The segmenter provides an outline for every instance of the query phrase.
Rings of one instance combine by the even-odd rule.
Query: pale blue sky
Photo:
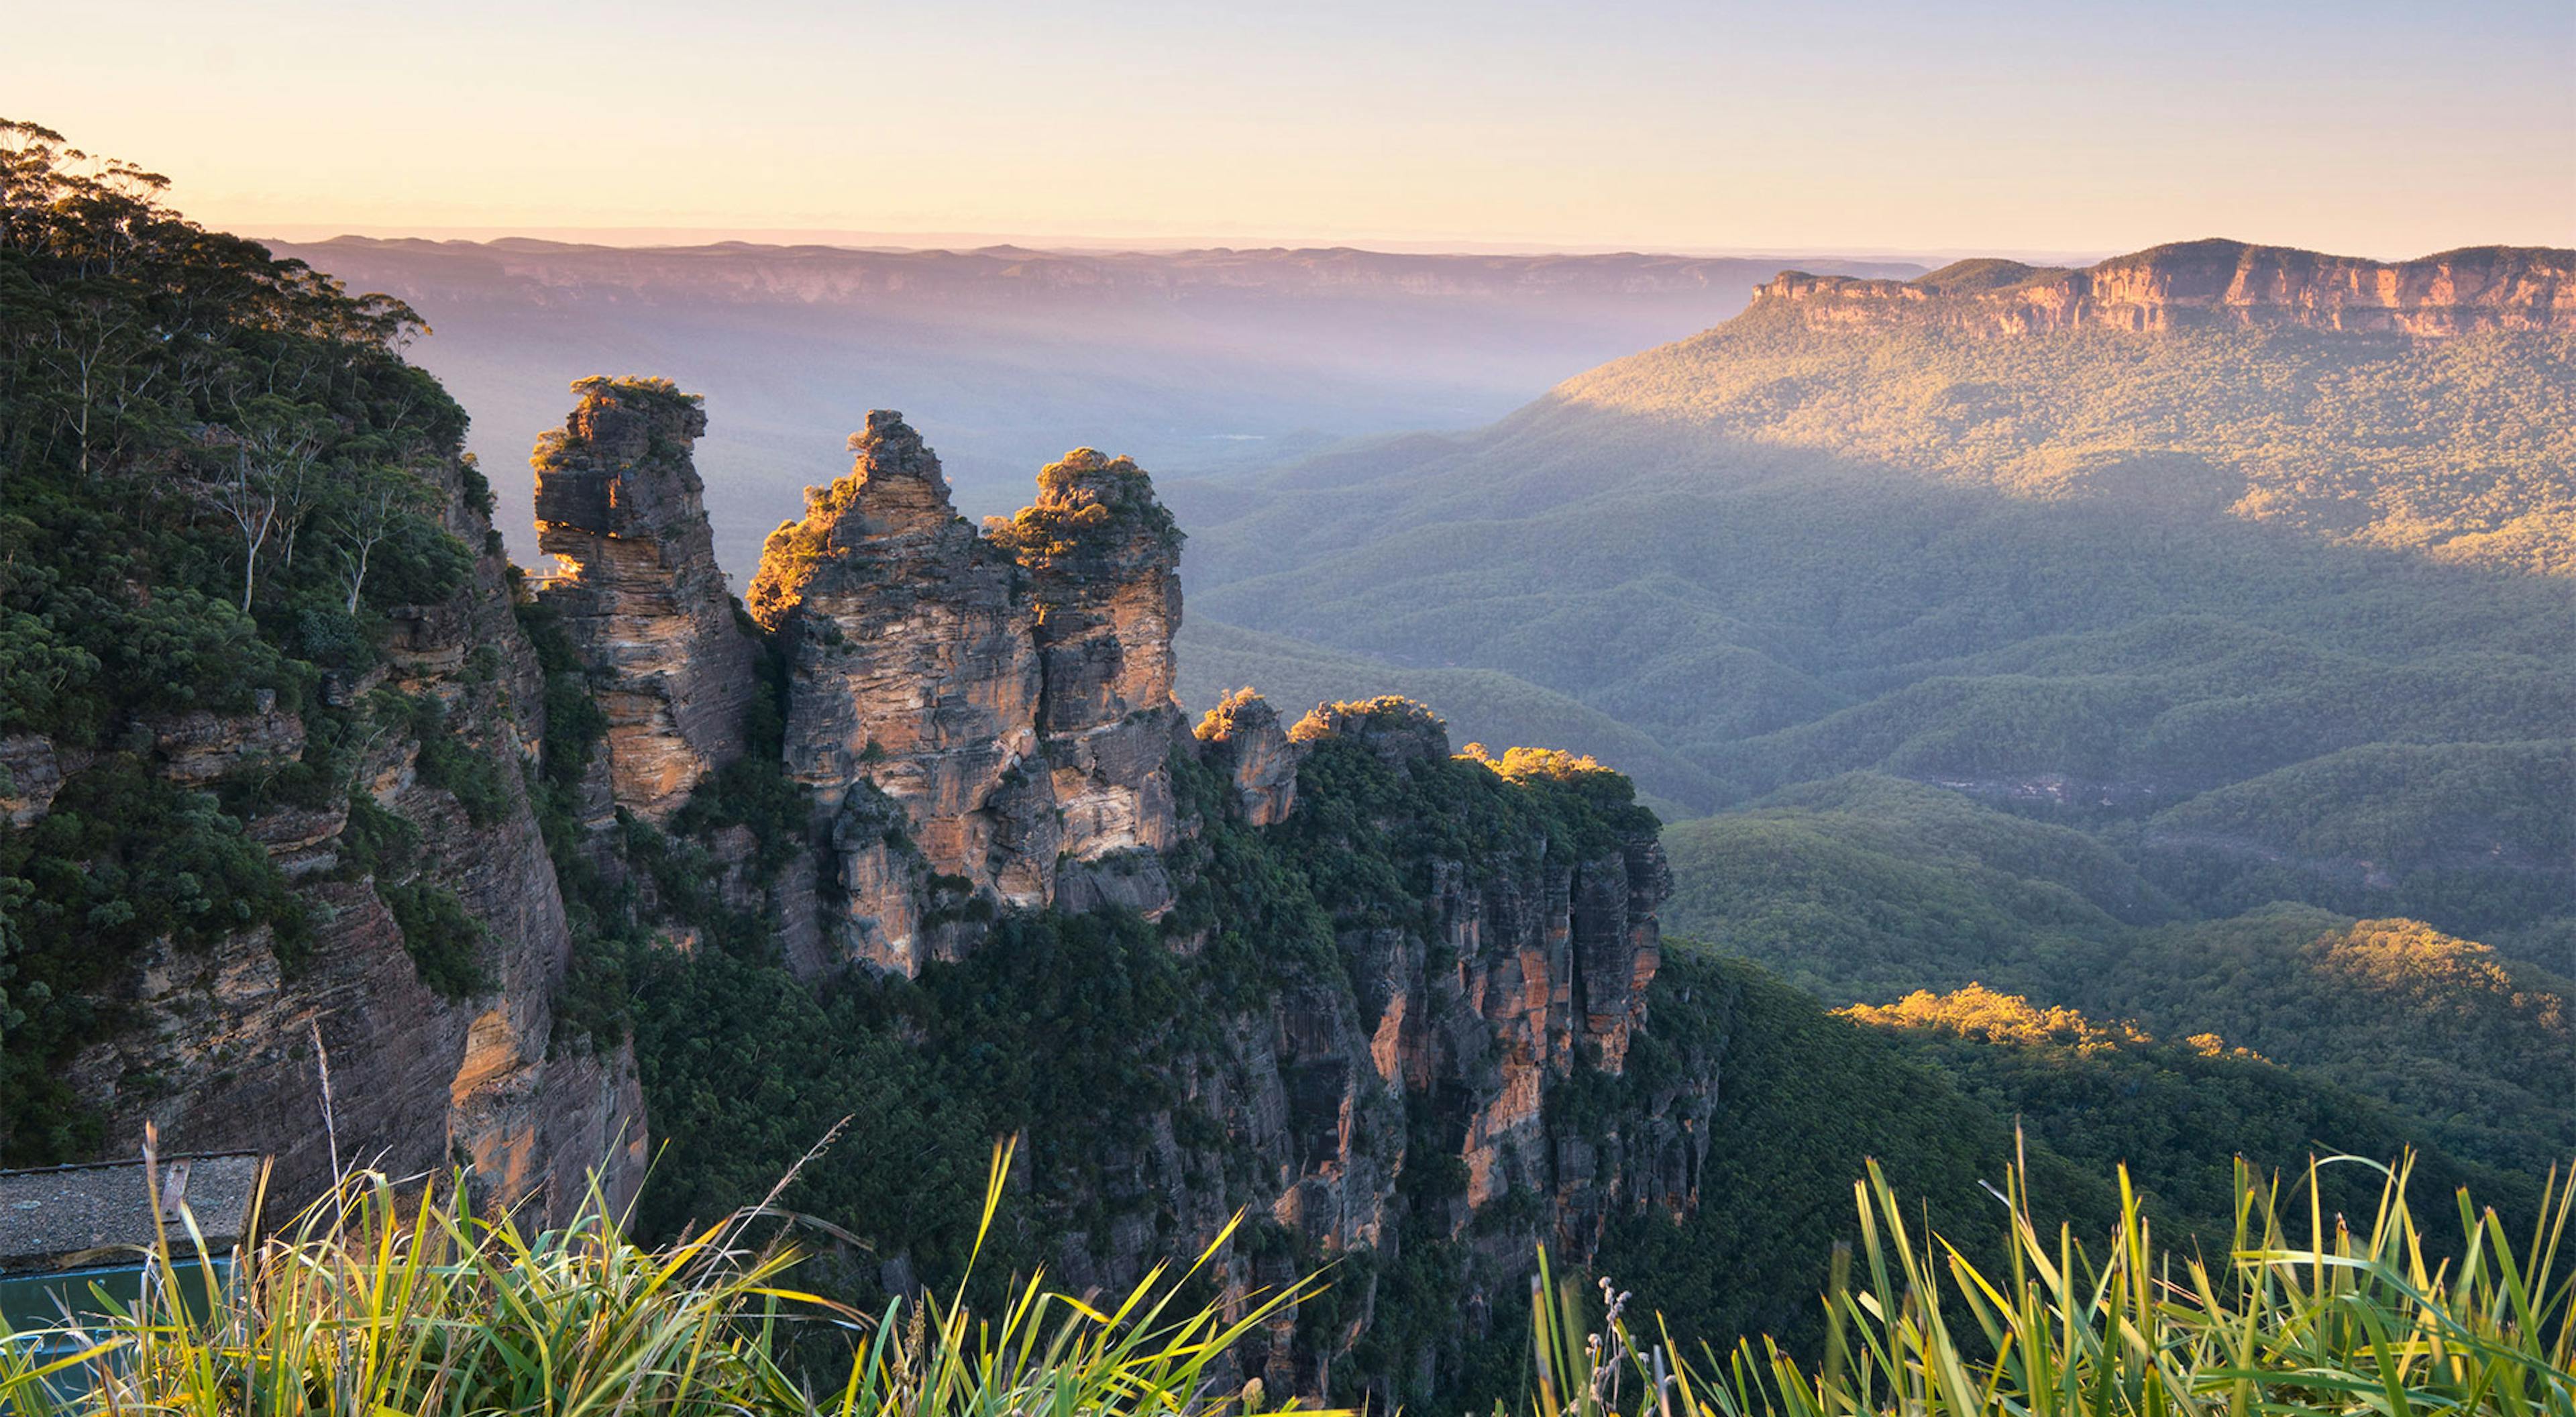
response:
[[[628,227],[1486,243],[1691,248],[2101,251],[2216,233],[2390,258],[2480,242],[2576,244],[2576,0],[2541,3],[1829,4],[1301,4],[736,2],[156,3],[0,1],[0,111],[172,175],[181,205],[210,223],[259,232]]]

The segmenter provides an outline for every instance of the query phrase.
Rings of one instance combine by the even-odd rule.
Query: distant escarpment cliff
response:
[[[2292,326],[2334,331],[2442,337],[2484,330],[2576,331],[2576,251],[2555,248],[2477,247],[2392,263],[2214,239],[2160,246],[2079,269],[2034,267],[2004,260],[1967,260],[1907,282],[1787,272],[1755,290],[1753,310],[1786,309],[1810,326],[1880,327],[1901,323],[1925,323],[1975,334],[2008,335],[2094,327],[2143,331],[2199,326]]]

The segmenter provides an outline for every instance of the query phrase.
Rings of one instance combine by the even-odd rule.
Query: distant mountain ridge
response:
[[[1754,310],[1788,309],[1811,328],[1927,323],[1963,332],[2011,336],[2096,326],[2144,332],[2186,326],[2291,326],[2339,332],[2445,337],[2485,330],[2576,332],[2576,249],[2478,246],[2392,263],[2219,239],[2156,246],[2077,270],[1990,259],[1963,261],[1909,281],[1785,272],[1754,292]]]
[[[747,302],[830,303],[898,296],[914,299],[1008,299],[1034,289],[1116,295],[1259,291],[1277,294],[1372,293],[1430,297],[1556,296],[1571,299],[1743,289],[1748,273],[1771,263],[1760,257],[1695,257],[1641,253],[1476,255],[1390,253],[1351,247],[1216,248],[1142,252],[1059,251],[1009,245],[964,249],[899,250],[726,241],[696,246],[621,247],[512,237],[487,242],[341,237],[318,243],[280,243],[272,248],[356,281],[398,262],[416,298],[445,294],[551,303],[568,297],[729,296]],[[1865,275],[1908,270],[1904,263],[1856,263]]]
[[[2506,784],[2564,780],[2554,744],[2567,738],[2576,557],[2576,333],[2492,327],[2435,339],[2275,322],[2178,320],[2143,332],[2098,324],[2006,337],[1929,319],[1814,321],[1768,296],[1734,321],[1589,371],[1478,433],[1385,440],[1221,485],[1164,484],[1191,540],[1194,619],[1181,637],[1183,698],[1200,704],[1243,682],[1329,698],[1392,683],[1448,716],[1462,739],[1563,743],[1629,772],[1673,817],[1717,811],[1855,769],[1939,783],[2123,836],[2123,848],[2215,914],[2291,898],[2349,913],[2412,916],[2533,958],[2558,948],[2570,859]],[[1992,260],[1856,290],[1912,291],[1877,304],[1981,311],[2068,276]],[[2162,269],[2183,296],[2251,289],[2257,261],[2239,249],[2198,287],[2178,283],[2190,260],[2167,249],[2094,269]]]
[[[1132,457],[1164,475],[1220,475],[1278,463],[1355,437],[1487,423],[1583,368],[1708,327],[1742,310],[1754,287],[1800,257],[1704,258],[1661,255],[1412,255],[1339,248],[1103,253],[1003,248],[913,251],[743,244],[628,249],[514,238],[488,242],[348,238],[270,248],[338,278],[352,291],[384,291],[420,312],[433,332],[408,351],[473,412],[469,444],[495,482],[503,534],[523,563],[538,564],[524,460],[532,440],[560,422],[559,392],[574,379],[648,366],[707,396],[717,416],[699,450],[720,564],[744,587],[769,529],[797,511],[812,468],[840,450],[852,401],[902,408],[934,427],[963,512],[1007,512],[1019,506],[1027,473],[1080,442]],[[1920,274],[1913,263],[1813,259],[1813,268],[1878,278]]]

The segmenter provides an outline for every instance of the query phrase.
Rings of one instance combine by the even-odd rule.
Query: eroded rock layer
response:
[[[1194,998],[1217,1022],[1214,1039],[1179,1063],[1182,1096],[1150,1145],[1102,1161],[1101,1205],[1112,1215],[1161,1210],[1202,1243],[1243,1205],[1295,1237],[1307,1255],[1348,1259],[1329,1325],[1302,1313],[1246,1355],[1271,1388],[1344,1402],[1391,1401],[1394,1387],[1336,1388],[1333,1365],[1357,1343],[1427,1345],[1397,1364],[1429,1363],[1429,1350],[1493,1331],[1492,1296],[1518,1293],[1538,1243],[1579,1264],[1621,1215],[1686,1212],[1695,1205],[1718,1075],[1714,1059],[1685,1057],[1649,1082],[1624,1077],[1662,954],[1655,913],[1670,889],[1653,821],[1614,774],[1564,755],[1518,754],[1501,764],[1452,755],[1440,720],[1400,698],[1321,707],[1289,731],[1255,694],[1231,695],[1198,732],[1192,805],[1174,861],[1182,900],[1164,935],[1183,956],[1222,958],[1228,934],[1250,943],[1255,957],[1214,966],[1225,979],[1255,984],[1251,1006]],[[1427,1245],[1464,1306],[1399,1341],[1370,1329],[1384,1277]],[[1114,1288],[1138,1275],[1170,1242],[1117,1231],[1068,1234],[1053,1263],[1066,1276]],[[1303,940],[1290,918],[1247,916],[1236,892],[1276,871],[1326,908],[1321,939]],[[1236,1293],[1280,1282],[1294,1266],[1233,1247],[1214,1266]],[[1192,1133],[1173,1121],[1210,1118],[1217,1130]]]
[[[753,690],[752,647],[736,627],[723,573],[717,568],[691,445],[706,427],[699,403],[664,380],[591,378],[573,385],[580,399],[563,428],[543,435],[532,458],[539,543],[563,568],[540,592],[542,602],[560,613],[565,630],[592,676],[594,696],[606,717],[605,761],[612,802],[656,822],[666,819],[698,783],[742,754],[744,715]]]

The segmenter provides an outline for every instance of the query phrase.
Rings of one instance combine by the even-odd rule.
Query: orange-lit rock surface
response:
[[[1274,709],[1247,687],[1227,696],[1193,731],[1212,764],[1226,775],[1235,789],[1241,813],[1254,826],[1267,826],[1284,819],[1294,807],[1299,750],[1290,740]]]
[[[580,399],[563,428],[545,433],[535,450],[537,524],[542,548],[558,558],[563,571],[541,589],[593,677],[594,696],[606,716],[605,761],[613,803],[659,823],[680,805],[697,784],[743,752],[743,719],[754,688],[751,647],[736,627],[723,573],[717,568],[691,447],[706,425],[697,401],[662,381],[592,379],[574,385]]]
[[[813,788],[849,910],[837,925],[841,955],[908,973],[943,950],[961,949],[973,932],[950,920],[937,941],[922,939],[921,891],[938,887],[1002,907],[1088,904],[1116,901],[1154,914],[1169,904],[1169,883],[1150,853],[1172,841],[1173,801],[1166,760],[1179,729],[1169,643],[1179,621],[1178,540],[1141,470],[1085,451],[1045,471],[1037,504],[985,536],[955,513],[937,457],[898,414],[877,410],[854,438],[851,474],[808,493],[804,517],[773,532],[746,602],[757,620],[783,635],[790,666],[785,752],[789,773]]]

